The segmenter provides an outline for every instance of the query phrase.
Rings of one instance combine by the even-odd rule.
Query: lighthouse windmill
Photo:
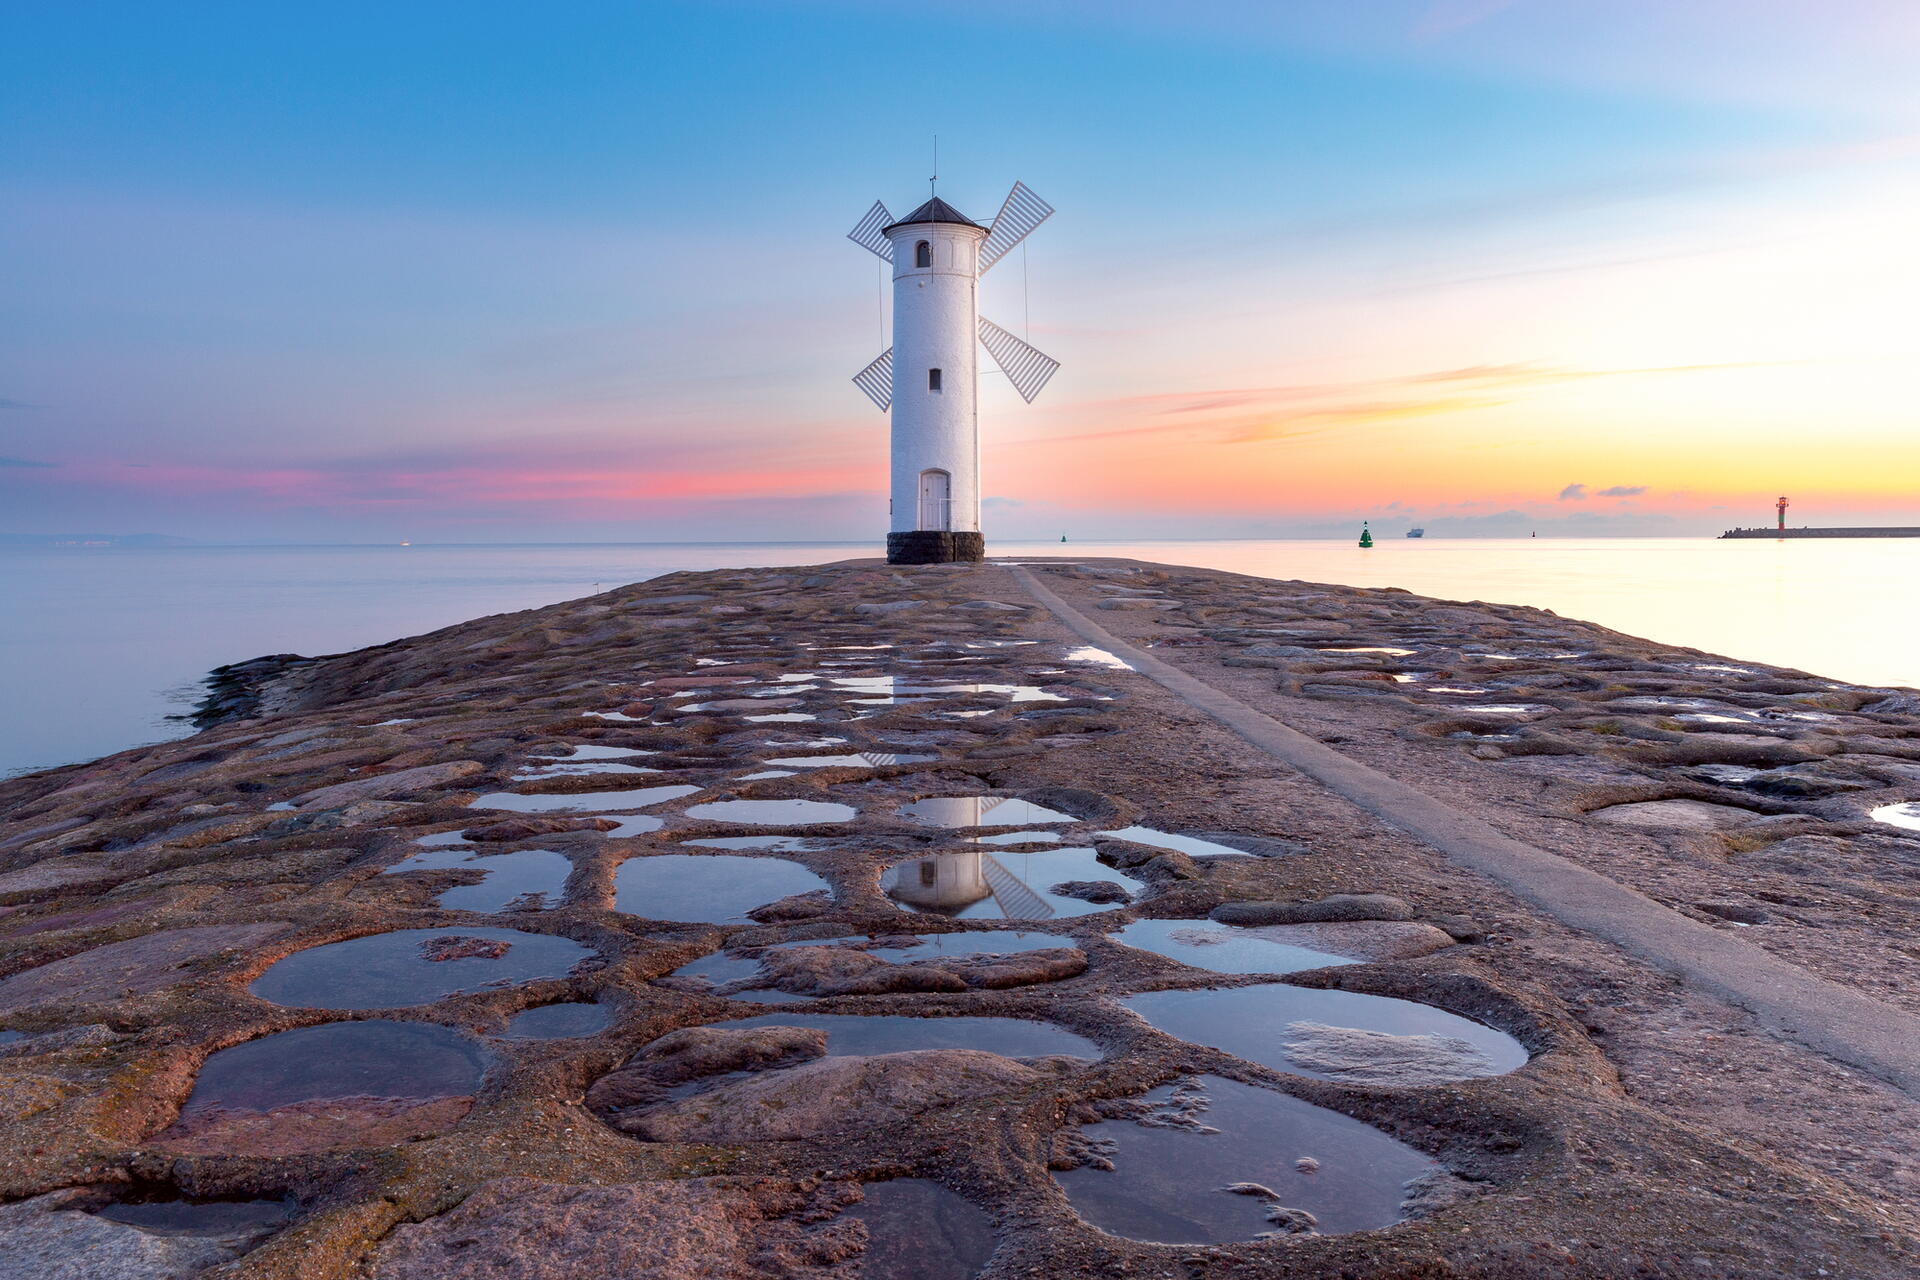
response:
[[[852,379],[882,411],[891,411],[891,517],[887,554],[890,563],[913,564],[982,560],[985,552],[980,522],[977,347],[984,346],[1024,399],[1030,404],[1060,364],[978,314],[978,279],[1055,211],[1021,182],[1016,182],[991,224],[982,227],[936,196],[897,221],[878,200],[848,235],[851,240],[893,265],[893,344]]]

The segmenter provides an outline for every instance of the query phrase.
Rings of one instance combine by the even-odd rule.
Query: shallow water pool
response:
[[[1112,1144],[1110,1172],[1089,1166],[1053,1173],[1077,1212],[1094,1226],[1128,1238],[1172,1244],[1218,1243],[1251,1239],[1278,1228],[1270,1207],[1277,1205],[1311,1214],[1323,1235],[1381,1228],[1402,1219],[1407,1182],[1440,1169],[1430,1158],[1358,1120],[1287,1095],[1212,1076],[1200,1076],[1151,1091],[1143,1100],[1156,1105],[1148,1123],[1113,1118],[1083,1128],[1085,1137]],[[1236,1184],[1251,1184],[1273,1193],[1274,1198],[1226,1190]]]
[[[448,996],[567,975],[573,967],[597,954],[572,939],[500,928],[455,926],[446,928],[398,930],[313,947],[293,953],[274,963],[248,987],[251,993],[276,1005],[327,1009],[379,1009],[425,1004]],[[450,939],[454,951],[469,950],[482,953],[441,960],[428,958],[437,950],[447,950]],[[505,946],[499,954],[485,954]]]
[[[796,894],[830,889],[828,882],[800,864],[786,859],[719,854],[703,855],[667,854],[628,859],[619,866],[615,878],[615,910],[652,919],[710,923],[744,923],[753,909]]]

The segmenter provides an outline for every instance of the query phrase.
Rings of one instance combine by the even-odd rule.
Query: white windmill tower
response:
[[[978,278],[1055,211],[1022,183],[1016,182],[990,226],[982,227],[936,196],[898,221],[877,201],[848,238],[892,264],[894,289],[893,345],[852,379],[884,411],[891,410],[891,518],[887,556],[891,563],[941,563],[984,559],[980,514],[977,343],[987,349],[1025,400],[1030,404],[1060,364],[978,314]]]

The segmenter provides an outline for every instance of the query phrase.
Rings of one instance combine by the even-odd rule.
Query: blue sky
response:
[[[1066,363],[1038,406],[991,386],[983,400],[989,490],[1006,533],[1250,535],[1304,531],[1386,510],[1477,529],[1503,513],[1625,533],[1716,527],[1773,478],[1669,447],[1676,432],[1795,445],[1795,424],[1821,414],[1882,460],[1871,483],[1781,458],[1814,501],[1866,515],[1911,513],[1920,475],[1908,412],[1892,371],[1915,354],[1893,318],[1914,262],[1897,229],[1915,210],[1916,107],[1907,82],[1920,39],[1912,5],[1384,0],[1374,4],[1025,4],[11,4],[0,68],[0,459],[0,532],[106,531],[350,541],[861,536],[881,526],[884,424],[846,380],[882,346],[873,261],[841,237],[875,197],[900,211],[921,197],[937,132],[945,196],[983,220],[1021,177],[1061,210],[986,286],[985,310]],[[1643,492],[1566,508],[1567,485]],[[1777,274],[1761,317],[1738,283]]]

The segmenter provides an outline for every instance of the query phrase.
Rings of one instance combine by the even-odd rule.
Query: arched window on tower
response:
[[[931,246],[929,241],[924,240],[917,242],[915,249],[915,268],[929,268],[931,264]]]

